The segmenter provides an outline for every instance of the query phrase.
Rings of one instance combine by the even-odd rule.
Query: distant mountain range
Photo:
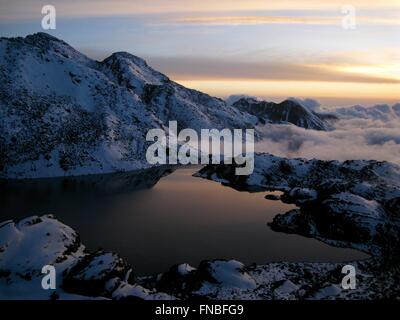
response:
[[[319,114],[302,105],[302,104],[294,100],[286,100],[278,104],[273,102],[262,101],[252,98],[243,98],[232,104],[232,106],[243,112],[247,112],[258,117],[259,121],[263,123],[269,122],[270,123],[291,124],[308,129],[328,131],[334,128],[325,120],[327,117]]]

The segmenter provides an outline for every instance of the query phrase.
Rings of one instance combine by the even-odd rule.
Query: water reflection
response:
[[[280,202],[264,200],[264,193],[255,193],[239,192],[210,181],[192,177],[197,168],[190,167],[176,170],[164,168],[127,174],[123,173],[118,174],[69,179],[51,179],[17,182],[1,182],[0,200],[2,204],[0,214],[0,221],[31,215],[54,214],[62,221],[79,231],[83,242],[90,249],[96,249],[100,247],[117,252],[133,265],[137,274],[147,274],[164,271],[175,263],[186,262],[196,265],[203,259],[234,258],[246,263],[264,263],[272,261],[342,261],[363,258],[367,256],[354,250],[333,248],[316,240],[273,232],[266,225],[276,214],[291,210],[292,206]]]

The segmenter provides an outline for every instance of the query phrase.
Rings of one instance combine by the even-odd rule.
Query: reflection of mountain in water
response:
[[[1,201],[3,204],[11,193],[15,199],[16,194],[23,199],[25,197],[34,197],[49,196],[53,193],[61,193],[73,196],[77,196],[88,197],[86,196],[113,195],[126,193],[137,190],[149,189],[156,185],[160,179],[170,174],[175,170],[172,167],[164,166],[163,167],[153,168],[144,170],[129,172],[114,173],[102,175],[92,175],[76,177],[59,178],[26,180],[0,180],[0,187],[2,190],[0,196]]]

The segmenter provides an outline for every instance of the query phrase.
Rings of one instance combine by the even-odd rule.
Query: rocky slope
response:
[[[282,201],[296,204],[299,208],[282,215],[276,216],[271,226],[274,230],[316,238],[330,244],[340,247],[351,247],[387,259],[397,257],[400,252],[400,215],[400,167],[392,163],[372,161],[349,161],[345,162],[281,158],[268,154],[257,154],[255,160],[255,170],[250,176],[240,177],[235,175],[234,165],[208,166],[199,171],[197,176],[221,182],[225,185],[241,190],[254,191],[283,191]]]
[[[332,126],[324,119],[327,118],[311,110],[297,101],[293,100],[286,100],[278,104],[272,102],[262,101],[249,97],[247,98],[243,98],[234,103],[233,106],[234,107],[241,111],[246,112],[258,117],[259,121],[263,123],[286,124],[290,123],[303,128],[310,129],[327,131],[332,129]]]
[[[344,290],[340,284],[343,278],[342,269],[345,263],[273,263],[265,265],[246,266],[235,260],[222,260],[202,261],[197,269],[185,263],[173,266],[164,273],[145,277],[135,277],[134,270],[123,258],[114,253],[101,251],[88,252],[80,241],[77,233],[51,216],[34,216],[18,221],[8,221],[0,223],[0,299],[114,299],[118,300],[131,299],[154,300],[189,299],[289,299],[294,300],[313,299],[368,299],[395,298],[399,296],[400,289],[399,274],[396,269],[388,268],[382,273],[382,266],[379,260],[374,259],[358,262],[350,262],[357,270],[357,290]],[[42,290],[41,282],[44,275],[41,271],[44,265],[53,265],[56,271],[56,290]]]
[[[145,157],[146,144],[145,137],[149,129],[167,127],[170,120],[178,121],[179,128],[192,128],[197,130],[211,128],[252,128],[257,121],[255,117],[226,105],[224,101],[181,86],[148,66],[144,60],[127,53],[117,52],[101,62],[91,60],[62,41],[44,33],[39,33],[23,38],[0,38],[0,138],[0,178],[33,178],[77,175],[132,170],[148,167]]]

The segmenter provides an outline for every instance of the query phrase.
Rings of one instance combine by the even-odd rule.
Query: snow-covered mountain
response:
[[[258,117],[261,122],[265,122],[277,124],[286,124],[290,123],[303,128],[326,131],[332,129],[331,125],[326,121],[320,115],[298,101],[291,99],[286,100],[278,104],[273,102],[262,101],[251,97],[245,97],[232,104],[232,106],[243,112],[247,112]]]
[[[39,33],[23,38],[0,38],[0,178],[33,178],[101,173],[139,169],[148,166],[145,157],[146,144],[145,139],[147,131],[154,128],[166,128],[170,120],[177,121],[179,128],[191,128],[196,130],[211,128],[251,128],[257,123],[256,117],[231,107],[221,100],[197,91],[188,89],[172,81],[166,76],[154,70],[143,60],[128,53],[116,53],[101,62],[90,59],[64,42],[45,33]]]

